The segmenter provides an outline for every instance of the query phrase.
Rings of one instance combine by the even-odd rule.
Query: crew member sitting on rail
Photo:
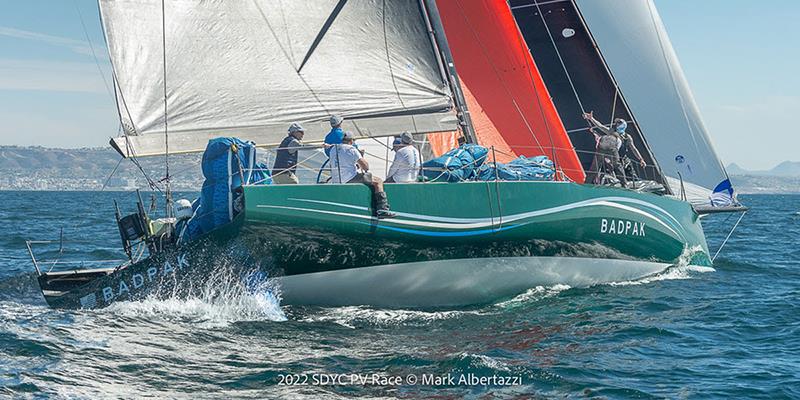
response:
[[[331,183],[362,183],[370,187],[372,194],[372,201],[375,214],[378,218],[390,218],[396,216],[389,208],[388,200],[383,185],[383,181],[369,172],[369,167],[368,163],[360,151],[353,146],[354,142],[354,136],[350,131],[343,132],[342,143],[326,147],[330,148]],[[359,167],[362,171],[357,171]]]
[[[272,171],[272,178],[274,183],[279,184],[298,184],[299,180],[295,174],[298,161],[298,150],[303,146],[301,142],[304,135],[304,130],[302,126],[297,123],[293,123],[289,128],[287,137],[281,142],[277,150],[276,157]]]
[[[387,174],[386,183],[400,183],[415,182],[418,176],[421,163],[419,151],[413,145],[413,136],[407,132],[403,132],[400,137],[396,140],[397,144],[394,148],[395,154],[394,159]]]

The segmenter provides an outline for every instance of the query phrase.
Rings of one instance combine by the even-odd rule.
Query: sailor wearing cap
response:
[[[341,125],[344,120],[343,116],[337,115],[332,115],[330,118],[331,131],[325,136],[324,141],[325,144],[331,145],[342,144],[343,131]],[[324,151],[326,155],[330,156],[330,147],[326,146]]]
[[[330,147],[331,183],[361,183],[369,186],[372,192],[372,199],[374,214],[379,218],[390,218],[395,216],[396,214],[390,211],[386,193],[384,192],[383,181],[369,172],[369,164],[360,151],[353,146],[354,142],[354,136],[350,131],[343,132],[341,144],[336,144]]]
[[[304,129],[299,123],[294,123],[289,127],[287,137],[281,142],[278,148],[274,165],[272,171],[272,178],[274,183],[279,184],[298,184],[299,181],[296,175],[296,171],[298,160],[298,150],[303,146],[301,142],[304,135]]]
[[[396,145],[394,145],[395,156],[387,174],[386,182],[390,183],[416,182],[418,176],[421,163],[419,151],[413,145],[414,141],[412,135],[407,132],[403,132],[399,138],[395,139]]]

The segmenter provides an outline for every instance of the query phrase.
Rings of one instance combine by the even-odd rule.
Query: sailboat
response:
[[[223,146],[230,190],[226,189],[225,223],[184,242],[177,239],[174,217],[156,220],[145,212],[141,200],[136,214],[117,218],[129,261],[112,268],[41,272],[38,279],[49,306],[94,309],[119,301],[186,292],[212,273],[220,257],[247,270],[264,270],[279,284],[283,304],[353,305],[358,304],[398,307],[456,306],[489,302],[540,285],[566,284],[577,286],[636,279],[662,271],[683,258],[696,265],[712,265],[700,218],[707,212],[741,210],[731,190],[713,187],[701,205],[708,184],[720,174],[715,157],[651,1],[637,1],[635,21],[650,17],[666,58],[648,66],[678,82],[655,93],[682,109],[668,134],[694,138],[693,153],[668,140],[637,97],[640,82],[624,80],[625,70],[607,61],[621,32],[606,27],[605,10],[589,1],[531,1],[359,0],[199,2],[100,0],[101,17],[113,66],[117,102],[124,135],[111,140],[112,147],[129,159],[204,151]],[[438,156],[461,136],[469,144],[487,146],[494,164],[520,156],[548,156],[555,165],[555,179],[539,181],[479,180],[386,184],[386,192],[397,216],[387,220],[373,217],[370,188],[360,184],[326,184],[266,185],[254,178],[254,147],[275,149],[292,122],[303,122],[306,143],[322,142],[330,114],[346,115],[344,128],[365,139],[392,137],[405,131],[429,138]],[[631,121],[631,133],[647,158],[649,179],[665,188],[664,193],[585,183],[593,147],[576,133],[575,112],[565,104],[578,98],[589,105],[587,92],[604,98],[590,107]],[[540,47],[535,25],[524,12],[550,6],[572,11],[575,18],[559,34],[592,44],[584,58],[566,59],[567,48],[554,39]],[[547,54],[555,52],[570,81],[575,98],[569,98]],[[665,160],[678,150],[692,169],[668,169]],[[145,245],[149,256],[135,257],[130,250],[136,240]],[[552,35],[551,17],[543,17],[545,31]],[[597,95],[595,86],[579,87],[580,78],[605,91]]]

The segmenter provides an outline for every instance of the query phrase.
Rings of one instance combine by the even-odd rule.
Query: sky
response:
[[[657,6],[692,89],[717,152],[726,165],[732,162],[751,170],[768,169],[785,160],[800,161],[800,0],[655,0]],[[116,136],[119,128],[116,106],[111,90],[110,65],[102,34],[96,0],[0,0],[0,144],[38,145],[50,147],[100,147],[106,145],[109,137]]]

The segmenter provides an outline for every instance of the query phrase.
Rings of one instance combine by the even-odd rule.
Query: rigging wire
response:
[[[568,81],[577,101],[582,112],[586,113],[584,106],[582,102],[569,72],[563,59],[556,43],[553,35],[545,19],[539,3],[537,1],[536,5],[539,15],[545,28],[562,67],[564,71]]]
[[[105,190],[108,184],[114,175],[124,159],[125,158],[121,157],[120,158],[116,165],[108,177],[105,181],[100,191],[102,191],[101,192]]]
[[[159,186],[147,173],[141,165],[136,156],[129,139],[124,121],[124,117],[122,111],[124,109],[131,128],[134,133],[140,132],[139,131],[127,105],[124,94],[120,86],[114,65],[114,58],[110,57],[112,83],[116,90],[117,95],[116,102],[122,133],[125,137],[125,143],[127,158],[142,174],[147,182],[151,190],[156,190],[161,193],[163,193]],[[101,29],[103,35],[103,39],[106,47],[110,53],[110,48],[106,34],[105,29]],[[102,9],[98,7],[99,20],[101,21],[101,25],[105,26]]]
[[[747,213],[747,211],[744,211],[737,221],[736,223],[726,237],[712,258],[712,263],[713,263],[724,247],[738,226],[741,221]]]
[[[487,50],[484,44],[480,39],[475,30],[469,22],[469,19],[465,13],[459,3],[459,9],[465,21],[467,21],[467,25],[470,29],[476,42],[479,44],[484,56],[489,62],[497,78],[501,83],[504,90],[511,100],[529,132],[530,132],[537,144],[544,153],[545,150],[534,133],[529,123],[525,117],[515,99],[514,99],[510,90],[501,76],[496,66],[492,63]]]
[[[77,0],[73,0],[73,3],[77,12],[86,39],[91,51],[92,55],[101,77],[105,87],[111,98],[115,101],[114,96],[109,84],[103,71],[98,58],[92,42],[89,35],[87,27],[84,20],[83,16],[77,3]]]
[[[164,124],[165,146],[165,203],[166,208],[165,213],[167,218],[172,217],[172,198],[169,166],[169,146],[168,123],[168,108],[167,85],[167,67],[166,44],[166,29],[165,6],[165,0],[161,0],[162,22],[162,37],[163,71],[164,111]]]
[[[660,50],[665,62],[666,69],[668,70],[671,82],[675,90],[679,100],[684,119],[691,134],[690,136],[694,143],[695,148],[699,147],[695,139],[695,134],[687,112],[685,107],[684,100],[679,89],[672,69],[660,34],[659,33],[658,25],[653,11],[649,2],[648,1],[647,5],[655,33],[658,40]]]
[[[546,130],[551,143],[552,154],[554,163],[557,169],[560,165],[557,153],[550,128],[550,124],[546,118],[539,94],[535,87],[535,80],[533,76],[533,68],[536,67],[529,62],[529,57],[525,57],[525,61],[528,71],[529,78],[534,88],[534,94],[536,98],[539,111],[543,121],[544,121]],[[522,33],[519,28],[519,26],[515,24],[517,28],[517,33],[518,44],[530,54],[530,51],[527,45],[522,38]]]

